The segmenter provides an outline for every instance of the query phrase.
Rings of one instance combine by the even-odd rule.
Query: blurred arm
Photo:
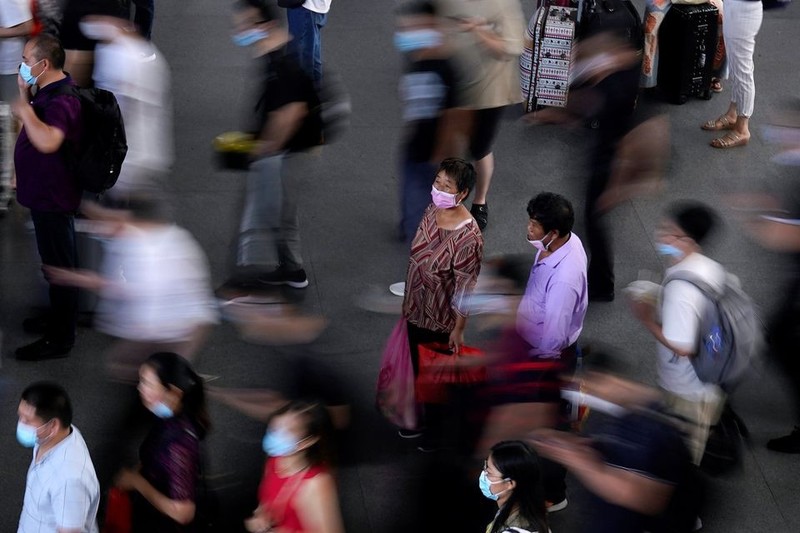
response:
[[[291,102],[269,113],[267,121],[260,137],[262,144],[260,151],[262,155],[271,154],[284,150],[288,142],[299,129],[308,113],[308,105],[304,102]]]
[[[5,38],[24,37],[29,35],[33,29],[33,20],[29,20],[24,22],[8,28],[0,28],[0,38]]]

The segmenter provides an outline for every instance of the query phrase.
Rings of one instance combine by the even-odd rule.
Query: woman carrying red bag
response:
[[[449,346],[454,354],[458,354],[463,344],[468,311],[468,299],[476,283],[480,271],[483,251],[483,238],[477,224],[467,208],[463,204],[474,188],[476,181],[475,169],[470,163],[458,158],[449,158],[442,161],[437,172],[431,193],[433,202],[426,210],[412,242],[406,280],[403,307],[403,315],[407,321],[410,352],[415,376],[419,374],[419,345],[430,343],[443,343]],[[441,441],[442,415],[443,406],[425,403],[418,430],[398,430],[402,438],[415,438],[426,435],[420,450],[436,449]]]

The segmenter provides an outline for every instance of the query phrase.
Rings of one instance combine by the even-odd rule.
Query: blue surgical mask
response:
[[[174,413],[172,409],[162,402],[158,402],[152,407],[151,411],[158,417],[164,419],[170,418],[174,416]]]
[[[32,448],[37,444],[39,444],[37,433],[40,428],[44,426],[44,425],[37,427],[31,426],[18,421],[16,432],[16,436],[19,443],[26,448]]]
[[[273,457],[287,456],[296,453],[299,441],[296,440],[293,435],[282,429],[272,430],[267,429],[262,442],[262,447],[265,453]]]
[[[247,47],[261,40],[268,38],[269,32],[262,29],[254,28],[240,32],[232,36],[232,40],[235,45],[243,47]]]
[[[417,30],[400,31],[395,33],[394,38],[394,44],[398,51],[405,53],[427,48],[431,48],[442,44],[442,34],[438,31],[430,29],[419,29]]]
[[[681,250],[674,246],[669,244],[661,243],[657,243],[656,248],[657,252],[661,255],[677,259],[681,259],[684,254]]]
[[[497,481],[490,481],[488,478],[488,473],[483,469],[479,477],[479,486],[482,493],[485,497],[492,500],[497,501],[500,495],[510,489],[503,490],[497,493],[491,493],[491,485],[506,482],[510,480],[504,479]]]
[[[28,85],[32,86],[36,84],[39,76],[32,76],[32,67],[23,62],[19,67],[19,73],[21,77]],[[40,60],[33,65],[34,66],[44,60]]]

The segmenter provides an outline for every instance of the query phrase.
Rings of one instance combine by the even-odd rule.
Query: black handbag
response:
[[[280,7],[289,9],[301,7],[304,4],[305,0],[278,0],[276,4]]]

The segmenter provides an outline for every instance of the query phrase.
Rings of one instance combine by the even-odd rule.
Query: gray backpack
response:
[[[700,278],[687,271],[679,271],[665,279],[663,285],[675,280],[680,280],[690,283],[696,287],[706,296],[708,303],[702,312],[698,329],[699,335],[696,353],[691,360],[699,379],[704,382],[719,385],[725,392],[731,392],[750,371],[755,360],[763,348],[764,328],[753,300],[741,289],[738,278],[730,273],[726,274],[725,287],[721,293]]]

